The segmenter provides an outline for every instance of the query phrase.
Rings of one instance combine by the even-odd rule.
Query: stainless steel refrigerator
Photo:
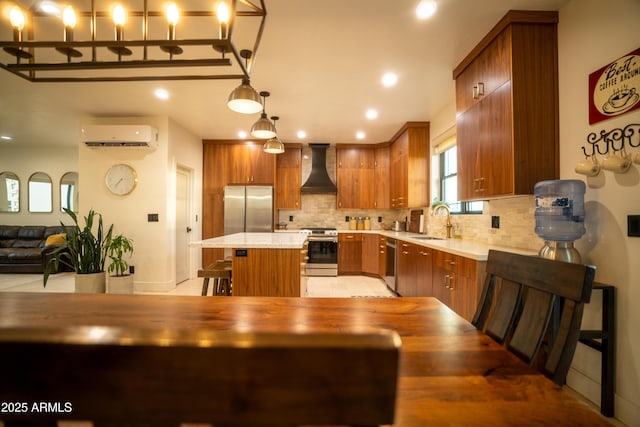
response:
[[[272,225],[273,221],[273,186],[235,186],[231,185],[224,188],[224,234],[226,235],[243,232],[269,232],[273,231]]]

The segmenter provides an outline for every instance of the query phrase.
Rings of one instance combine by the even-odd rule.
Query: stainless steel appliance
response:
[[[307,235],[308,249],[308,258],[306,268],[306,272],[307,276],[337,276],[338,259],[338,231],[334,228],[319,228],[307,227],[299,231]]]
[[[386,270],[385,281],[388,288],[396,294],[396,277],[397,267],[396,256],[397,240],[392,238],[386,238]]]
[[[242,232],[273,232],[273,186],[235,186],[231,185],[224,188],[224,234],[227,235]]]

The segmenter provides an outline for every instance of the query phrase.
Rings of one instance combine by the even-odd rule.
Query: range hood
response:
[[[310,175],[305,183],[301,186],[301,194],[318,194],[337,193],[336,185],[332,182],[328,174],[326,164],[326,151],[330,144],[315,144],[309,144],[312,152],[312,162]]]

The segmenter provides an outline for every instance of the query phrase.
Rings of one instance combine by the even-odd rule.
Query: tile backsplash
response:
[[[538,251],[545,242],[534,233],[535,198],[531,195],[485,201],[482,215],[452,215],[452,223],[459,226],[462,238],[477,241],[486,244]],[[410,210],[387,209],[383,210],[349,210],[337,209],[336,194],[310,194],[301,196],[301,210],[279,210],[278,215],[278,222],[287,224],[288,229],[298,229],[304,227],[334,227],[340,230],[350,229],[345,217],[371,217],[371,230],[391,229],[393,221],[402,220],[410,216]],[[429,207],[424,207],[426,234],[441,237],[446,237],[446,218],[442,216],[432,216]],[[302,150],[301,176],[303,184],[309,176],[311,163],[311,149],[305,145]],[[334,145],[327,148],[327,171],[331,179],[336,183],[336,150]],[[491,227],[491,216],[500,216],[500,228],[496,229]],[[290,216],[293,220],[289,221]]]
[[[452,215],[452,223],[459,225],[462,238],[477,241],[486,244],[538,251],[543,245],[543,241],[534,232],[535,221],[534,216],[535,207],[533,195],[493,200],[484,202],[483,213],[474,215]],[[371,217],[371,230],[390,229],[394,220],[403,220],[410,215],[410,210],[389,209],[385,210],[350,210],[336,209],[336,194],[312,194],[301,196],[301,210],[281,210],[278,214],[279,222],[286,223],[289,229],[298,229],[304,227],[334,227],[340,230],[346,230],[350,227],[345,217]],[[432,216],[429,207],[424,207],[427,234],[440,237],[446,237],[446,216]],[[500,216],[500,228],[496,229],[491,227],[491,216]],[[288,221],[291,215],[294,221]],[[378,223],[378,216],[382,221]]]

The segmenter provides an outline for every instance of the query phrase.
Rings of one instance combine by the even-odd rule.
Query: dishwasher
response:
[[[396,254],[397,240],[392,238],[386,238],[386,265],[385,282],[388,288],[393,292],[397,294],[396,289],[396,269],[397,271]]]

